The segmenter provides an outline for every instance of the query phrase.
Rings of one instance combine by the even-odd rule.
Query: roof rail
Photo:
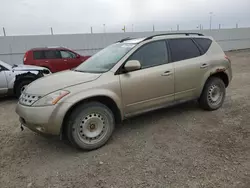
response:
[[[169,35],[186,35],[187,36],[192,35],[205,36],[203,34],[199,33],[167,33],[163,34],[159,34],[150,36],[144,39],[143,41],[151,39],[155,37]]]
[[[124,38],[118,41],[117,42],[121,43],[125,41],[133,39],[134,38],[127,37],[125,38]]]

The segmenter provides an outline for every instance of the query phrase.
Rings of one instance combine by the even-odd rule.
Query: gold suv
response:
[[[151,36],[146,38],[134,39],[127,38],[117,42],[102,50],[80,65],[75,69],[53,74],[49,76],[39,79],[28,86],[20,97],[16,110],[17,113],[20,117],[21,124],[36,132],[44,134],[59,135],[63,138],[66,138],[75,146],[82,149],[89,150],[95,149],[105,144],[111,136],[116,124],[129,117],[189,100],[198,100],[202,108],[206,110],[215,110],[221,107],[225,99],[226,89],[232,78],[231,62],[220,47],[213,38],[197,33],[172,33]]]

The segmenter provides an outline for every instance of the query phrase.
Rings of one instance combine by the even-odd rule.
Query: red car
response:
[[[25,53],[23,61],[25,65],[34,65],[48,68],[52,73],[57,72],[65,70],[74,68],[81,64],[83,62],[91,56],[82,56],[73,51],[66,48],[60,47],[47,47],[45,48],[35,48],[30,50]]]

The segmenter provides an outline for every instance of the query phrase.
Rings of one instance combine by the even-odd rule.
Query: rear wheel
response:
[[[85,150],[91,150],[96,149],[104,145],[112,135],[115,125],[115,121],[114,116],[111,110],[106,106],[98,102],[91,102],[75,108],[69,117],[67,123],[67,135],[70,142],[76,147]]]
[[[223,81],[220,78],[216,77],[210,77],[206,83],[201,96],[199,100],[200,105],[203,109],[213,111],[211,110],[215,110],[221,107],[224,101],[226,92],[225,85]]]

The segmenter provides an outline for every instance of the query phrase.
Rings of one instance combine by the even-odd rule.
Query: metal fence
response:
[[[10,36],[0,37],[0,59],[10,64],[21,64],[23,60],[24,53],[28,50],[32,48],[38,47],[53,46],[62,46],[67,47],[83,55],[92,55],[105,47],[110,44],[111,44],[120,39],[128,37],[136,38],[149,36],[154,34],[167,33],[163,31],[161,32],[139,32],[113,33],[79,34],[57,35],[45,35],[23,36]],[[199,32],[204,34],[210,36],[214,37],[216,41],[220,44],[224,51],[240,49],[250,48],[250,28],[237,28],[233,29],[204,30],[180,31],[183,32]]]

